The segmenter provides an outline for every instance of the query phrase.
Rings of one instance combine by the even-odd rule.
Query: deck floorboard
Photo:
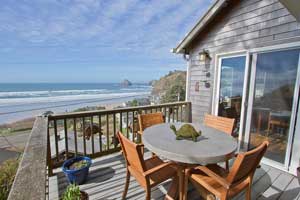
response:
[[[90,200],[96,199],[103,200],[121,199],[124,187],[126,173],[125,163],[121,153],[117,153],[99,158],[93,160],[93,163],[90,169],[89,177],[85,184],[81,185],[80,188],[88,193]],[[252,193],[252,199],[266,200],[274,200],[272,199],[285,200],[296,199],[300,200],[299,191],[300,193],[300,187],[297,178],[287,173],[266,165],[262,164],[261,168],[257,169],[254,177]],[[54,170],[55,175],[49,178],[49,199],[58,200],[61,195],[62,195],[68,184],[66,178],[60,168]],[[134,179],[132,176],[131,179],[127,196],[127,199],[132,200],[139,200],[145,198],[145,192]],[[166,193],[170,185],[170,181],[168,181],[152,189],[152,199],[163,200]],[[195,189],[190,184],[188,198],[190,200],[197,200],[201,199]],[[243,192],[234,198],[234,200],[243,200],[245,197]],[[146,157],[151,155],[147,153]]]

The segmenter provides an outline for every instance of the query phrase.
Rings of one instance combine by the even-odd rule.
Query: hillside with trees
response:
[[[166,75],[162,77],[158,80],[152,81],[152,87],[153,85],[152,94],[154,96],[159,97],[160,101],[160,103],[166,103],[170,102],[183,101],[185,100],[186,82],[186,73],[185,71],[181,71],[175,70],[176,71],[171,71]]]

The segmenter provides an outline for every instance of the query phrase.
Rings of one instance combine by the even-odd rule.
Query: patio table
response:
[[[170,128],[170,124],[174,124],[178,130],[184,123],[166,123],[164,124],[154,125],[144,130],[142,138],[144,144],[149,150],[157,155],[170,160],[176,163],[178,168],[179,182],[179,199],[185,199],[184,195],[184,191],[187,183],[184,182],[185,178],[184,176],[187,168],[191,166],[213,164],[226,161],[229,158],[233,156],[237,148],[237,142],[234,138],[223,132],[206,126],[201,124],[191,124],[197,131],[202,130],[202,135],[198,137],[196,142],[189,140],[176,140],[176,136]]]

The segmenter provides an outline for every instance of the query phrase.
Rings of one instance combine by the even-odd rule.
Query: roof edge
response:
[[[203,29],[210,21],[226,4],[228,0],[216,0],[203,16],[199,19],[195,26],[191,29],[179,43],[176,47],[171,50],[172,53],[176,53],[177,54],[181,53],[185,53],[185,47],[196,37],[199,32],[203,30]]]

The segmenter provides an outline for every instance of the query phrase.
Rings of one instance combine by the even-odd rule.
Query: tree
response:
[[[163,95],[162,99],[162,103],[174,102],[179,101],[184,101],[185,99],[185,94],[186,92],[185,85],[181,85],[178,84],[171,86],[171,88],[166,91],[165,95]]]

